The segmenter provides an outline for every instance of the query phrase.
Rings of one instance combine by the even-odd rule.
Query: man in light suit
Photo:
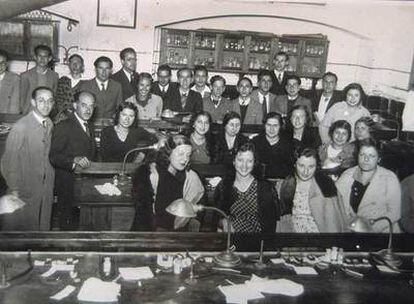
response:
[[[312,100],[312,105],[313,111],[318,122],[322,121],[326,113],[335,103],[343,101],[342,93],[339,91],[335,91],[338,79],[337,75],[331,72],[328,72],[323,75],[322,80],[322,90],[317,90]]]
[[[31,101],[32,93],[34,89],[41,86],[45,86],[51,88],[54,94],[56,93],[59,76],[58,74],[50,69],[49,65],[53,58],[52,50],[49,46],[43,45],[37,45],[34,50],[36,65],[35,67],[21,74],[20,81],[20,99],[21,105],[20,105],[22,113],[25,114],[29,113],[31,109]]]
[[[277,110],[276,103],[276,95],[270,92],[273,83],[272,74],[269,70],[260,70],[257,77],[258,78],[257,82],[258,88],[251,93],[249,105],[248,105],[244,122],[244,124],[263,124],[263,119],[268,113],[273,112]]]
[[[276,101],[276,106],[275,111],[279,113],[284,117],[287,117],[290,113],[293,107],[299,105],[304,105],[307,109],[307,113],[312,125],[314,124],[314,119],[312,113],[312,104],[309,99],[304,97],[299,94],[301,82],[301,80],[298,76],[294,75],[288,75],[287,80],[286,87],[287,95],[277,96]]]
[[[32,92],[31,111],[15,123],[7,138],[5,151],[1,160],[1,170],[10,191],[26,203],[25,206],[14,213],[3,217],[2,229],[7,230],[49,230],[50,228],[53,197],[53,192],[54,170],[49,161],[48,155],[51,147],[51,136],[53,124],[49,116],[54,104],[54,99],[52,90],[47,87],[38,87]]]
[[[76,167],[85,168],[90,166],[90,162],[95,159],[95,146],[93,130],[88,123],[93,114],[95,102],[94,94],[84,91],[75,94],[75,102],[73,103],[74,113],[69,113],[67,119],[57,124],[53,132],[49,157],[51,164],[56,168],[55,189],[58,199],[58,208],[60,227],[61,230],[72,230],[77,229],[74,209],[72,208],[74,185],[74,171]]]
[[[113,64],[112,60],[104,55],[95,60],[94,64],[96,77],[92,79],[79,82],[79,91],[84,91],[92,93],[95,97],[95,101],[94,120],[99,119],[113,119],[117,107],[122,101],[122,86],[116,81],[109,78],[112,72]]]
[[[119,71],[112,75],[111,78],[121,84],[122,90],[123,101],[136,94],[138,78],[139,74],[136,71],[137,60],[136,51],[132,48],[125,48],[120,52],[120,56],[122,67]]]
[[[20,114],[20,76],[7,70],[8,66],[9,57],[7,52],[0,49],[0,113],[15,114]]]
[[[288,75],[290,75],[286,70],[289,64],[289,57],[287,53],[283,52],[278,52],[275,56],[275,61],[274,59],[275,68],[273,72],[272,70],[272,75],[273,83],[271,88],[270,91],[271,92],[276,95],[283,95],[287,94],[286,87],[285,89]]]

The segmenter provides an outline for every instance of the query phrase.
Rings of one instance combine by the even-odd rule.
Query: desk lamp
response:
[[[130,177],[125,173],[125,169],[126,161],[129,155],[134,152],[138,151],[155,149],[156,150],[160,148],[161,146],[161,144],[160,143],[156,143],[156,144],[148,146],[143,147],[139,147],[129,150],[125,155],[123,161],[121,173],[117,176],[118,180],[118,184],[123,185],[127,184],[130,179]]]
[[[376,222],[384,220],[388,222],[389,230],[388,247],[376,253],[371,253],[373,258],[377,263],[391,266],[392,268],[396,268],[402,264],[402,260],[394,254],[392,247],[393,229],[393,225],[390,219],[384,216],[385,217],[381,217],[374,219],[368,219],[357,217],[351,222],[350,227],[351,231],[358,232],[371,232],[373,231],[372,227]]]
[[[192,218],[196,216],[199,211],[206,210],[213,210],[221,214],[227,221],[227,245],[226,250],[214,257],[214,262],[219,265],[223,267],[233,267],[237,265],[241,262],[239,257],[231,251],[231,225],[230,220],[226,213],[219,209],[214,207],[201,205],[195,205],[183,199],[177,199],[170,204],[166,209],[167,212],[175,216]]]

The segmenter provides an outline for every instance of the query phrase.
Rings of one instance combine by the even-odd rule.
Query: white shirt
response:
[[[83,74],[81,74],[81,77],[75,79],[75,77],[74,79],[70,73],[67,77],[71,80],[71,86],[72,88],[76,86],[80,81],[84,79]]]
[[[267,95],[263,95],[260,91],[258,91],[259,101],[260,104],[263,104],[263,99],[266,98],[266,108],[269,113],[269,104],[270,94],[268,93]]]
[[[124,69],[123,70],[123,71],[128,79],[129,82],[131,82],[132,75],[133,74],[128,71]]]
[[[279,72],[281,71],[274,70],[275,75],[277,79],[277,80],[279,83],[283,80],[284,72],[285,71]],[[280,78],[280,82],[279,81]]]
[[[244,100],[239,97],[239,105],[241,106],[245,106],[249,105],[250,101],[251,98],[249,96],[248,98]]]
[[[85,133],[86,133],[86,128],[84,124],[88,122],[84,120],[78,116],[76,112],[74,112],[75,116],[79,122],[81,126]]]
[[[45,125],[42,123],[46,121],[47,124],[47,119],[39,115],[39,114],[34,111],[33,112],[34,116],[39,123],[43,126]]]
[[[328,107],[329,102],[332,97],[332,95],[329,97],[325,97],[322,93],[318,107],[317,115],[319,120],[322,121],[324,117]]]
[[[102,83],[103,85],[105,90],[107,90],[108,84],[108,80],[107,80],[104,82],[101,81],[96,78],[95,77],[99,90],[102,91]]]
[[[201,92],[197,90],[195,85],[190,89],[192,90],[200,93],[203,98],[206,96],[206,93],[211,93],[211,92],[210,88],[206,85],[204,87],[202,91]]]
[[[5,75],[5,73],[1,74],[0,75],[0,81],[2,81]]]
[[[221,102],[222,98],[222,97],[219,98],[217,104],[215,104],[213,100],[214,100],[212,94],[210,97],[212,103],[215,108],[218,108]]]
[[[160,87],[161,92],[167,92],[169,87],[169,84],[165,85],[167,86],[163,86],[159,84],[158,83],[159,89]]]

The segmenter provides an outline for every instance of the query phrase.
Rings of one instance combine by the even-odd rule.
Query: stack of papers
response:
[[[303,285],[294,282],[286,279],[278,279],[274,280],[265,278],[261,278],[254,275],[253,274],[251,279],[243,284],[239,284],[228,286],[219,286],[219,290],[225,295],[227,303],[235,303],[239,304],[246,303],[250,300],[265,298],[262,293],[271,294],[280,294],[293,297],[298,296],[304,292],[304,288]]]
[[[112,195],[119,196],[121,195],[121,192],[118,187],[111,183],[106,183],[102,185],[95,185],[95,187],[100,194],[105,195],[114,196]]]
[[[78,301],[93,302],[117,302],[120,294],[121,285],[113,282],[104,282],[97,278],[92,277],[86,280],[83,284],[81,288],[77,297]]]
[[[129,281],[134,280],[149,279],[154,277],[153,273],[149,267],[120,267],[119,270],[120,276],[121,274],[122,279]]]

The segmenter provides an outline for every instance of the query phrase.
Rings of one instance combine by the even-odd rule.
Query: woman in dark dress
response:
[[[230,167],[234,167],[232,163],[234,158],[235,153],[239,147],[248,141],[248,140],[244,135],[240,134],[241,124],[241,118],[239,114],[235,112],[229,112],[225,114],[223,121],[223,130],[216,135],[215,141],[213,159],[211,163],[224,164]]]
[[[293,170],[294,156],[294,151],[292,141],[281,135],[281,130],[283,127],[283,122],[282,117],[279,113],[269,112],[264,119],[265,131],[253,138],[252,142],[255,146],[258,160],[260,175],[267,177],[279,179],[283,179]]]
[[[157,142],[157,138],[144,129],[136,126],[137,122],[137,109],[135,105],[129,102],[122,102],[117,109],[115,119],[115,125],[106,127],[102,130],[100,143],[101,147],[102,159],[105,162],[123,162],[125,156],[127,152],[139,146],[145,147]],[[127,162],[141,162],[144,156],[143,152],[138,152],[137,154],[131,153],[128,157]]]
[[[295,152],[306,147],[316,149],[321,145],[321,140],[319,134],[318,129],[310,127],[310,120],[308,116],[308,112],[306,107],[302,105],[295,105],[289,115],[287,123],[286,135],[292,140],[294,146]]]
[[[234,170],[228,171],[228,175],[220,182],[215,191],[215,201],[217,205],[221,209],[228,215],[231,222],[231,228],[234,232],[247,233],[274,233],[276,230],[276,223],[279,218],[279,203],[276,191],[270,182],[256,178],[253,174],[253,170],[255,165],[255,146],[251,143],[247,143],[239,147],[234,158]],[[228,224],[223,219],[220,224],[225,230]]]
[[[146,231],[156,230],[163,231],[171,231],[179,229],[185,229],[189,219],[176,217],[165,211],[166,207],[176,199],[182,198],[196,205],[204,195],[204,187],[197,174],[189,168],[190,157],[192,152],[191,142],[183,135],[175,135],[167,139],[165,146],[158,151],[147,156],[143,164],[136,171],[133,177],[132,195],[136,203],[136,211],[135,216],[131,230]]]

